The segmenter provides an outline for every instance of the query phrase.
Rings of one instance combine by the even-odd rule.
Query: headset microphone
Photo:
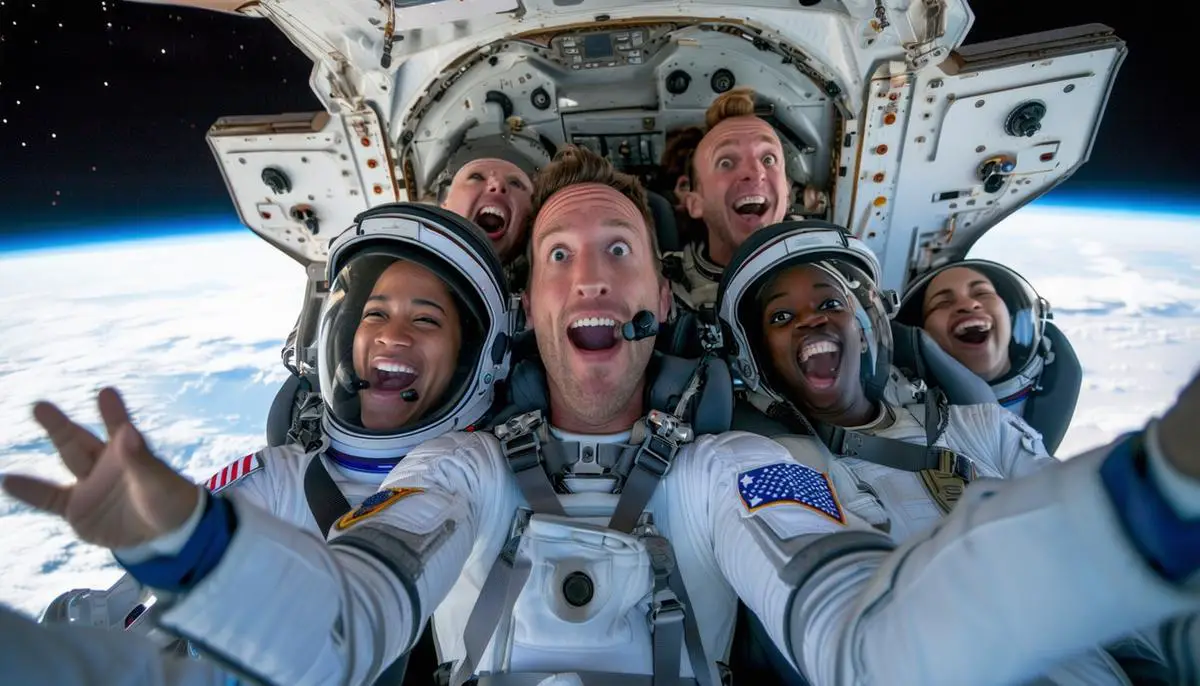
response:
[[[659,327],[657,320],[654,314],[648,310],[642,310],[635,314],[632,320],[623,324],[621,328],[622,337],[628,341],[636,341],[651,337],[658,333]]]

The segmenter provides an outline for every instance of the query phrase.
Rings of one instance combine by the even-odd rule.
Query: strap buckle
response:
[[[950,474],[960,479],[966,484],[978,478],[978,473],[974,462],[970,458],[951,450],[938,448],[936,453],[938,458],[938,470],[944,473]]]
[[[965,483],[969,483],[978,478],[978,473],[975,464],[970,458],[958,453],[954,453],[951,468],[952,473],[962,479]]]
[[[827,447],[835,456],[857,457],[864,444],[864,437],[856,431],[850,431],[838,426],[828,425],[828,440]]]
[[[647,416],[646,420],[654,434],[676,445],[691,441],[693,437],[691,426],[674,415],[658,410],[651,410]]]
[[[501,444],[501,450],[514,472],[519,472],[540,466],[543,460],[541,442],[536,430],[541,425],[543,420],[540,411],[535,410],[511,418],[503,424],[495,427],[494,432]]]
[[[494,428],[494,433],[499,441],[506,442],[534,432],[543,421],[540,410],[534,410],[510,418],[504,423]]]
[[[673,591],[668,588],[664,588],[654,593],[648,616],[651,632],[658,631],[663,625],[683,622],[685,614],[685,608]]]
[[[663,477],[669,470],[674,457],[681,443],[689,442],[693,436],[691,427],[674,416],[658,410],[651,410],[646,419],[646,423],[650,431],[639,447],[633,461],[633,467],[640,467],[659,478]]]

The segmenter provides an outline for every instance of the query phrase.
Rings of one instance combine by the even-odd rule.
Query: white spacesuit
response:
[[[342,389],[354,378],[347,360],[328,356],[320,362],[332,364],[331,373],[322,381],[330,387],[328,411],[323,413],[320,445],[311,451],[295,444],[271,447],[235,460],[204,482],[209,491],[256,507],[323,539],[336,519],[377,491],[387,474],[414,446],[448,431],[470,427],[492,410],[495,381],[507,376],[507,356],[493,357],[492,349],[483,342],[509,336],[508,296],[499,265],[481,233],[449,212],[419,206],[383,207],[361,216],[358,223],[337,239],[329,268],[339,279],[320,324],[322,340],[351,341],[372,288],[385,268],[397,260],[415,261],[441,277],[457,303],[464,325],[458,363],[443,398],[402,428],[376,431],[364,428],[354,394]],[[73,590],[52,603],[42,622],[65,622],[141,632],[152,630],[155,611],[140,603],[147,592],[127,575],[107,591]]]
[[[675,548],[693,605],[706,652],[730,630],[721,610],[737,594],[764,622],[773,641],[798,663],[813,683],[1009,683],[1031,677],[1099,642],[1200,606],[1198,588],[1167,582],[1150,569],[1126,534],[1097,473],[1107,459],[1119,459],[1129,442],[1094,451],[1030,478],[972,488],[940,527],[915,537],[893,554],[884,535],[846,528],[819,507],[785,503],[750,512],[744,481],[763,465],[778,465],[810,490],[816,482],[775,444],[747,434],[703,438],[679,454],[652,507]],[[495,440],[484,434],[450,434],[410,453],[376,496],[340,523],[328,546],[246,504],[234,504],[239,527],[219,565],[164,613],[163,622],[188,636],[204,636],[209,648],[280,683],[364,683],[416,639],[424,618],[441,602],[463,569],[476,578],[507,542],[509,512],[523,504]],[[561,519],[534,516],[509,561],[537,583],[502,587],[517,596],[511,621],[483,627],[485,637],[498,627],[510,636],[480,658],[481,672],[503,659],[511,670],[555,671],[593,669],[645,674],[651,649],[629,653],[633,635],[646,630],[643,609],[654,578],[635,540],[613,532],[569,527]],[[567,578],[581,570],[590,577],[596,606],[583,617],[568,601]],[[984,609],[976,603],[945,603],[947,587],[967,597],[998,598]],[[1200,512],[1200,487],[1177,474],[1190,505]],[[556,634],[589,617],[589,642],[576,632]],[[568,640],[571,651],[537,650]],[[633,604],[625,622],[612,611]],[[683,654],[679,666],[686,674],[693,662]]]
[[[801,461],[811,455],[809,437],[815,432],[829,449],[814,467],[828,472],[846,509],[901,543],[936,526],[975,479],[1012,479],[1032,474],[1057,461],[1046,453],[1039,434],[1021,419],[997,403],[946,406],[945,397],[907,379],[891,363],[891,327],[887,325],[887,307],[876,286],[880,267],[874,254],[865,244],[834,227],[812,222],[797,222],[764,229],[746,252],[739,252],[731,263],[717,311],[736,341],[736,368],[759,370],[745,384],[751,403],[802,434],[774,436]],[[819,269],[829,283],[837,284],[866,342],[859,364],[860,383],[879,409],[873,421],[853,428],[834,427],[805,417],[785,396],[785,381],[774,370],[762,367],[772,364],[761,332],[764,309],[755,305],[764,286],[788,268],[802,265]],[[1045,678],[1056,684],[1124,684],[1128,681],[1107,653],[1096,648],[1048,672]],[[801,322],[801,314],[794,314],[798,326],[810,327],[813,335],[822,333],[815,321]],[[771,246],[794,243],[786,253],[771,254]],[[874,384],[881,390],[873,395],[867,389]],[[836,297],[823,289],[820,298]]]

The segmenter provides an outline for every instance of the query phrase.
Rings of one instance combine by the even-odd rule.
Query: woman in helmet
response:
[[[326,454],[338,464],[377,473],[372,488],[411,447],[449,431],[462,430],[478,422],[492,406],[494,384],[507,375],[507,356],[493,362],[493,345],[505,352],[509,335],[508,296],[502,268],[486,236],[472,224],[450,212],[422,205],[389,205],[362,214],[356,227],[334,241],[329,257],[330,292],[321,316],[318,340],[318,370],[325,409],[322,426],[330,444]]]
[[[1075,357],[1065,339],[1059,337],[1050,356],[1050,307],[1022,277],[1008,267],[985,260],[966,260],[941,267],[925,275],[910,286],[903,299],[895,319],[902,324],[922,328],[949,354],[989,384],[1001,404],[1022,417],[1042,433],[1051,451],[1058,447],[1070,422],[1078,395],[1078,384],[1065,379],[1055,391],[1058,402],[1042,403],[1030,400],[1045,389],[1038,388],[1048,365],[1058,357],[1062,360],[1059,368],[1065,368]]]
[[[389,471],[415,446],[447,432],[465,429],[483,420],[492,408],[495,384],[507,377],[510,318],[503,270],[487,237],[471,223],[448,211],[416,204],[391,204],[368,210],[330,245],[327,273],[330,288],[320,318],[318,366],[323,409],[321,442],[310,448],[294,444],[268,448],[236,460],[206,482],[212,492],[225,490],[323,538],[338,519],[376,493]],[[101,622],[94,611],[90,623],[137,630],[151,628],[138,586],[123,579],[107,592],[69,593],[72,609],[95,602],[98,611],[118,611]],[[421,683],[429,673],[414,666],[414,678]],[[51,605],[52,609],[68,600],[65,595]]]
[[[879,263],[868,247],[833,224],[818,221],[785,222],[756,232],[736,252],[724,274],[718,292],[717,309],[749,401],[783,426],[776,440],[788,446],[792,434],[817,434],[829,450],[826,464],[808,465],[828,473],[847,510],[901,542],[937,523],[976,477],[1010,478],[1028,474],[1054,461],[1043,449],[1039,435],[999,404],[957,405],[929,402],[891,364],[891,331],[886,308],[877,286]],[[1098,648],[1049,672],[1052,684],[1127,684],[1118,666]],[[755,636],[749,643],[770,647]],[[762,630],[750,621],[750,635]],[[779,659],[775,669],[786,673]],[[792,451],[801,460],[803,451]]]

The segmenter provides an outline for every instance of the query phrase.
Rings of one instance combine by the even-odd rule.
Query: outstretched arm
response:
[[[461,448],[449,436],[412,452],[386,480],[381,491],[340,521],[328,544],[246,502],[211,496],[150,455],[116,392],[102,390],[99,401],[111,441],[104,443],[48,404],[37,405],[35,414],[78,481],[66,487],[17,476],[6,477],[3,488],[16,498],[64,517],[83,539],[114,549],[136,578],[155,589],[166,607],[161,624],[223,660],[273,683],[369,683],[415,642],[421,626],[457,578],[475,540],[479,516],[503,489],[493,461],[457,458]]]
[[[1127,439],[1016,481],[976,483],[941,525],[894,551],[884,535],[844,528],[826,536],[813,530],[823,514],[801,504],[779,502],[770,521],[748,506],[741,483],[745,450],[719,452],[711,462],[708,523],[718,564],[740,596],[762,620],[773,640],[814,684],[867,683],[1011,683],[1031,680],[1063,661],[1135,629],[1200,609],[1200,591],[1193,579],[1200,559],[1174,560],[1161,535],[1197,536],[1200,519],[1186,520],[1180,499],[1200,505],[1200,491],[1174,493],[1176,521],[1146,519],[1145,495],[1115,490],[1114,469],[1131,464],[1135,443]],[[1173,464],[1181,472],[1200,457],[1194,436],[1174,443]],[[1195,407],[1182,400],[1177,407],[1194,413]],[[1185,473],[1176,473],[1173,482],[1186,481]],[[1200,385],[1193,381],[1192,392],[1200,396]]]

